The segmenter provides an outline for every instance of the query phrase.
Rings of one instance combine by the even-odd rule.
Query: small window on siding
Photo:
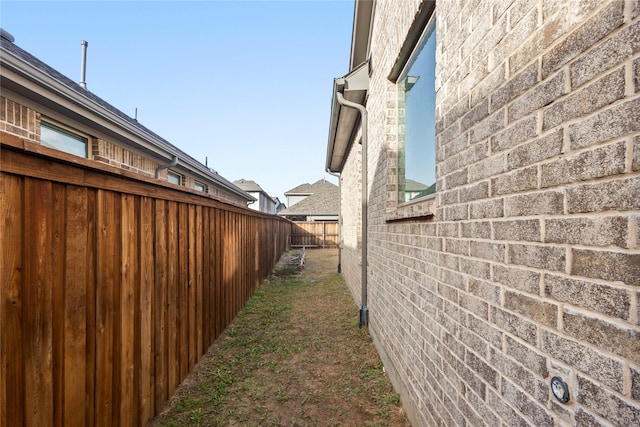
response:
[[[196,181],[194,183],[194,189],[195,189],[202,192],[206,192],[206,184]]]
[[[86,158],[88,157],[88,138],[64,128],[45,121],[41,121],[41,144],[45,146],[69,153],[78,156]]]
[[[178,185],[182,185],[182,175],[179,174],[169,170],[167,173],[167,181],[170,183]]]

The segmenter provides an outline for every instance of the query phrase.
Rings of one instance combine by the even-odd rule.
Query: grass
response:
[[[358,328],[358,312],[341,277],[335,271],[337,251],[317,250],[307,252],[308,259],[304,269],[281,264],[275,268],[273,273],[260,287],[228,329],[220,336],[196,368],[179,388],[168,406],[154,421],[155,426],[256,426],[409,426],[401,410],[399,395],[392,388],[366,330]]]

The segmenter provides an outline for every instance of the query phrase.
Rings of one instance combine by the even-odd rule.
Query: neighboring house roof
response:
[[[409,179],[406,179],[405,182],[404,190],[407,191],[420,191],[425,190],[429,187],[427,185],[417,181]]]
[[[300,215],[339,215],[339,187],[323,179],[313,184],[303,184],[285,193],[286,195],[299,194],[310,194],[305,199],[288,208],[281,211],[279,215],[283,216]]]
[[[234,185],[238,186],[240,188],[244,191],[250,193],[262,193],[266,197],[272,201],[277,204],[276,198],[271,196],[258,184],[255,181],[243,179],[234,181]]]
[[[311,191],[312,185],[307,183],[306,183],[298,186],[284,193],[286,195],[284,196],[299,195],[309,195],[313,193],[312,189]]]
[[[169,161],[175,156],[179,157],[180,164],[218,184],[229,191],[250,201],[255,199],[221,176],[211,170],[172,144],[99,97],[92,93],[29,53],[19,47],[11,40],[0,36],[0,62],[2,66],[34,83],[38,87],[63,98],[84,110],[96,114],[118,128],[119,133],[128,132],[144,140],[144,144],[140,144],[140,148],[165,158]],[[2,86],[20,92],[19,84],[2,75]],[[49,102],[47,96],[39,93],[45,103]],[[113,131],[113,127],[107,130]]]
[[[255,181],[249,180],[242,179],[234,181],[234,184],[243,190],[247,192],[262,192],[266,194],[266,193]]]
[[[286,204],[281,202],[278,197],[275,197],[274,199],[276,203],[276,212],[279,212],[285,209],[286,209]]]

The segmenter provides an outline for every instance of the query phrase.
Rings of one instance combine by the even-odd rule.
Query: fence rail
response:
[[[43,426],[146,425],[233,318],[287,248],[291,227],[289,222],[189,192],[175,190],[110,167],[91,165],[90,161],[60,154],[56,160],[45,155],[49,151],[2,134],[0,171],[0,334],[0,426]]]
[[[292,227],[291,242],[291,246],[300,247],[337,247],[339,242],[338,227],[338,222],[316,221],[309,221],[307,222],[295,222]]]

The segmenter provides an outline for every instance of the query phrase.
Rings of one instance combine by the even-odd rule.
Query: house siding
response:
[[[369,114],[368,191],[369,196],[368,281],[369,326],[376,345],[414,425],[640,425],[640,233],[640,76],[640,8],[637,1],[441,1],[436,4],[437,70],[436,74],[437,190],[432,217],[390,221],[396,208],[396,87],[387,78],[422,2],[418,1],[376,0],[370,47],[373,68],[367,104]],[[360,303],[360,247],[359,228],[360,154],[352,149],[342,172],[343,274],[356,302]],[[550,378],[560,376],[569,384],[570,402],[561,405],[550,392]]]
[[[350,152],[340,177],[340,201],[342,221],[341,238],[341,272],[357,305],[361,305],[361,232],[361,175],[360,171],[361,163],[361,144],[354,144],[354,148]]]

